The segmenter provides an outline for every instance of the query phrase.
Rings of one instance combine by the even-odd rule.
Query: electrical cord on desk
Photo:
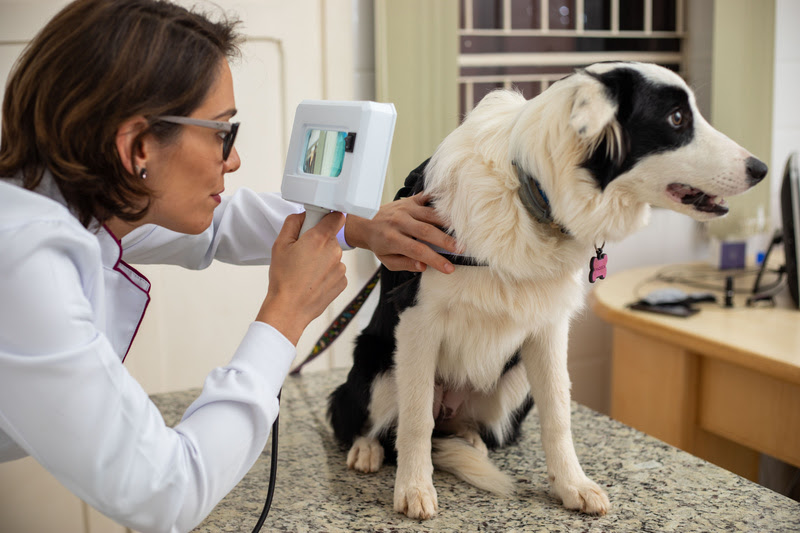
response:
[[[662,269],[656,273],[655,280],[664,282],[681,284],[698,289],[714,291],[721,293],[725,292],[726,278],[731,277],[734,281],[751,277],[758,274],[759,269],[754,268],[726,271],[722,271],[712,266],[702,266],[696,265],[691,267],[683,266],[672,266]],[[750,289],[734,289],[737,294],[750,294]],[[735,284],[741,287],[742,283]]]
[[[671,298],[684,301],[684,303],[693,303],[705,301],[715,301],[727,308],[733,307],[733,298],[735,294],[748,294],[747,307],[774,305],[773,296],[782,289],[785,281],[783,268],[774,270],[765,268],[767,256],[759,268],[754,268],[731,270],[720,270],[710,265],[672,265],[662,268],[649,278],[640,281],[634,288],[634,294],[640,303],[655,299]],[[680,285],[707,292],[686,294],[679,298],[677,294],[662,294],[666,289],[643,294],[644,287],[654,282]],[[754,289],[761,284],[761,279],[765,273],[776,274],[778,279],[761,286],[757,293]],[[752,290],[748,288],[753,277],[757,280]],[[720,298],[714,298],[713,293],[719,294]]]
[[[784,279],[787,272],[785,264],[778,269],[771,271],[778,274],[778,278],[776,282],[768,285],[761,285],[763,274],[768,271],[766,265],[773,248],[783,242],[783,235],[781,230],[776,230],[764,257],[764,259],[756,277],[752,290],[752,295],[748,298],[746,303],[749,308],[757,305],[762,306],[764,305],[771,306],[775,305],[774,297],[782,290],[784,283],[788,283],[788,277]]]
[[[658,282],[670,284],[680,284],[700,290],[714,292],[724,296],[726,291],[726,277],[731,274],[724,274],[712,267],[694,266],[673,266],[661,268],[652,276],[642,280],[634,287],[634,296],[641,301],[647,298],[648,294],[643,293],[643,288],[651,283]],[[740,271],[738,275],[744,275]]]
[[[760,286],[760,275],[753,288],[752,295],[746,300],[746,305],[749,307],[761,306],[774,307],[775,303],[774,297],[781,291],[788,282],[788,278],[783,277],[786,273],[786,266],[782,266],[774,271],[779,276],[777,281],[769,285],[765,286]]]
[[[277,459],[278,445],[279,414],[272,425],[271,440],[272,438],[271,450],[270,473],[266,500],[260,516],[252,532],[253,533],[259,533],[268,515],[272,502],[276,480]],[[279,405],[282,390],[277,395]]]

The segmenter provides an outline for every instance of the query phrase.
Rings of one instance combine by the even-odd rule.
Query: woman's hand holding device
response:
[[[341,261],[342,251],[336,237],[345,222],[345,216],[337,211],[327,215],[318,223],[300,237],[300,230],[305,217],[304,213],[289,216],[272,248],[272,258],[269,273],[268,291],[256,319],[271,325],[279,331],[296,346],[302,333],[309,323],[323,312],[326,308],[346,287],[345,266]]]

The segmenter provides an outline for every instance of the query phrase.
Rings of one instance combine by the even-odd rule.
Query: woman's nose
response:
[[[225,167],[224,172],[227,173],[234,172],[239,169],[241,165],[241,161],[237,150],[234,145],[227,159],[224,163]]]

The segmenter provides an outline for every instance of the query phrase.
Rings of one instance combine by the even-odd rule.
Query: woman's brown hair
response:
[[[52,173],[60,191],[83,225],[87,227],[93,218],[102,223],[112,217],[133,221],[141,219],[149,208],[150,194],[143,180],[125,169],[117,152],[115,139],[117,130],[126,119],[141,115],[149,119],[161,115],[188,115],[203,102],[219,71],[219,61],[237,55],[239,37],[235,31],[236,21],[223,20],[218,22],[166,1],[154,0],[79,0],[67,6],[52,19],[29,44],[15,64],[7,84],[2,111],[2,141],[0,145],[0,176],[9,177],[22,173],[24,188],[33,189],[40,184],[45,168]],[[134,143],[134,151],[144,135],[150,133],[164,143],[176,136],[178,125],[156,121],[138,135]]]

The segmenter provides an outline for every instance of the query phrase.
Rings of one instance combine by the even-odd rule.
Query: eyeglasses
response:
[[[223,161],[227,161],[235,141],[240,123],[236,122],[217,121],[209,120],[196,119],[188,117],[167,115],[155,117],[155,120],[185,125],[192,125],[219,130],[225,134],[222,136],[223,144],[223,148],[222,157]]]

